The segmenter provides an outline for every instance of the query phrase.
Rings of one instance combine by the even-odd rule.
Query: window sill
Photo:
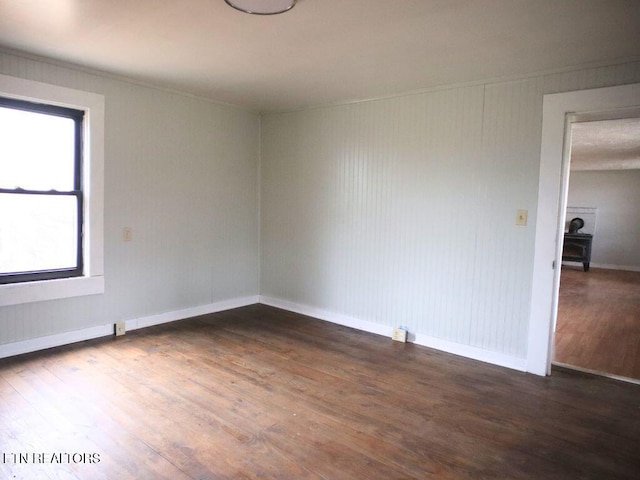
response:
[[[66,298],[104,293],[104,276],[93,276],[91,277],[85,277],[51,280],[0,285],[0,306],[7,306],[49,300]]]

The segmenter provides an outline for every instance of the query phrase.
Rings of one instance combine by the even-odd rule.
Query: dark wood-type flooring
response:
[[[640,272],[633,272],[592,268],[589,272],[584,272],[581,268],[562,266],[558,311],[558,317],[554,341],[555,350],[554,361],[592,370],[640,380]]]
[[[610,379],[560,370],[545,378],[506,369],[339,326],[264,306],[257,305],[132,332],[123,337],[101,339],[0,361],[0,456],[0,478],[125,479],[522,479],[632,479],[640,472],[640,386]],[[50,456],[54,453],[86,455],[87,462],[55,463],[31,463],[33,453]],[[12,461],[6,453],[27,453],[29,464]],[[99,463],[89,463],[90,454],[99,454]]]

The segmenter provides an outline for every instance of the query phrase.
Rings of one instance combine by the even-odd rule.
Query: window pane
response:
[[[17,194],[0,194],[0,266],[0,273],[23,272],[77,267],[77,198],[72,196],[29,195]]]
[[[73,119],[32,112],[0,107],[0,188],[12,189],[17,188],[36,190],[56,190],[65,191],[72,190],[74,186],[74,123]]]

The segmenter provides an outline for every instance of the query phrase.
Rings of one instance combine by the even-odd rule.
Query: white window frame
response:
[[[104,293],[104,101],[104,96],[97,94],[23,79],[0,74],[0,95],[5,97],[72,108],[85,111],[84,127],[83,162],[82,168],[84,203],[84,231],[83,240],[84,274],[80,277],[9,284],[0,285],[0,306],[14,305],[32,302]]]

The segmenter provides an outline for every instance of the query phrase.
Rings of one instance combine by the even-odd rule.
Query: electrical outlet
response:
[[[114,324],[115,330],[115,334],[116,336],[120,336],[125,335],[125,323],[124,321],[122,322],[118,322]]]
[[[407,338],[407,330],[405,330],[401,328],[395,328],[393,329],[392,338],[393,340],[405,343]]]

